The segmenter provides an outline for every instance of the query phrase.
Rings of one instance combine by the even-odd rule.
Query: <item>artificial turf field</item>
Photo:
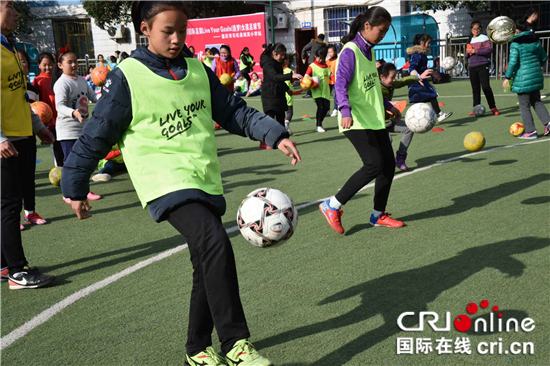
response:
[[[281,152],[258,150],[258,143],[220,131],[216,132],[227,206],[224,227],[234,228],[238,204],[251,190],[266,186],[284,190],[300,207],[298,228],[291,240],[281,246],[265,249],[253,247],[234,230],[230,232],[236,258],[243,304],[255,346],[278,365],[549,365],[550,273],[549,225],[550,203],[550,137],[540,137],[536,143],[495,150],[490,149],[526,142],[510,136],[508,127],[521,119],[515,94],[502,94],[501,81],[491,81],[501,116],[468,117],[472,104],[470,81],[462,80],[436,86],[445,110],[455,114],[440,125],[445,131],[414,136],[407,161],[411,174],[396,173],[387,210],[408,225],[401,229],[372,228],[366,225],[372,209],[373,188],[365,189],[344,207],[345,236],[331,230],[315,204],[303,205],[334,194],[362,164],[347,138],[337,132],[337,118],[325,118],[326,134],[314,133],[315,121],[300,121],[302,114],[316,115],[312,99],[295,98],[294,137],[304,162],[294,167]],[[61,198],[60,188],[50,185],[47,174],[53,165],[48,148],[39,146],[36,180],[37,211],[48,220],[48,225],[27,227],[22,236],[29,264],[58,277],[53,286],[31,291],[9,291],[7,282],[1,285],[1,342],[16,340],[1,352],[2,365],[183,365],[192,271],[188,250],[184,249],[90,293],[26,333],[10,333],[25,323],[76,292],[186,242],[167,222],[156,224],[142,208],[126,172],[105,183],[91,183],[92,190],[104,198],[91,203],[93,218],[80,222]],[[488,299],[490,307],[470,317],[488,319],[491,306],[498,305],[505,318],[533,318],[536,326],[532,332],[461,333],[455,330],[435,333],[427,324],[423,332],[404,332],[397,327],[397,319],[402,312],[434,311],[440,316],[439,326],[444,326],[445,312],[451,312],[451,322],[466,311],[466,304]],[[512,342],[533,342],[533,355],[492,354],[480,355],[476,350],[477,343],[500,340],[505,351]],[[431,338],[434,352],[426,354],[396,354],[398,337]],[[435,339],[469,337],[472,354],[437,354]],[[487,143],[481,154],[464,157],[463,137],[472,130],[484,133]],[[394,100],[408,99],[405,87],[397,90]],[[250,98],[248,104],[261,110],[260,98]],[[417,316],[406,318],[405,326],[415,327]],[[394,135],[393,144],[396,150],[401,135]],[[542,136],[541,122],[535,117],[535,125]],[[543,93],[550,94],[548,78]],[[542,100],[550,109],[550,97]],[[215,349],[220,350],[214,334]]]

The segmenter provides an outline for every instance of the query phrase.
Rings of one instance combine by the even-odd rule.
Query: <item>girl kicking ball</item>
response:
[[[388,101],[383,98],[374,55],[373,47],[383,39],[391,24],[392,17],[385,8],[374,6],[355,18],[350,28],[350,32],[343,40],[345,45],[340,55],[336,69],[336,82],[335,86],[340,113],[339,118],[340,129],[353,145],[363,161],[363,166],[348,180],[337,194],[321,204],[320,209],[332,228],[340,234],[345,232],[341,222],[342,208],[357,192],[375,178],[374,210],[369,221],[372,226],[402,227],[403,223],[392,218],[385,210],[395,170],[395,160],[392,147],[385,124],[385,110],[390,110],[397,121],[402,114]]]
[[[75,145],[64,167],[62,186],[65,196],[72,198],[72,207],[79,219],[89,218],[90,207],[86,199],[89,178],[100,160],[106,156],[114,144],[118,142],[125,160],[126,166],[141,203],[156,221],[166,220],[187,239],[194,271],[189,316],[186,365],[268,366],[273,363],[259,354],[248,340],[250,335],[240,298],[234,255],[229,238],[222,225],[221,217],[226,209],[212,119],[230,132],[262,141],[281,150],[292,159],[293,165],[301,159],[285,128],[272,119],[247,106],[242,99],[234,97],[230,90],[221,84],[216,74],[197,59],[185,58],[181,51],[185,44],[188,16],[184,2],[168,1],[134,1],[132,8],[132,21],[137,32],[148,37],[149,45],[138,49],[128,58],[109,74],[103,93],[83,134]],[[220,341],[224,358],[212,349],[211,335],[215,326]]]

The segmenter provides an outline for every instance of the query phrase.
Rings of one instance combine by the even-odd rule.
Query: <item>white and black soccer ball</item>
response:
[[[499,16],[491,21],[487,27],[487,35],[491,42],[498,44],[504,44],[510,42],[513,38],[515,34],[516,28],[515,22],[510,18],[506,16]]]
[[[483,105],[479,104],[474,107],[473,110],[475,116],[480,117],[485,115],[486,111],[485,107]]]
[[[237,214],[237,223],[243,237],[252,244],[259,247],[267,247],[282,243],[290,238],[296,229],[298,220],[298,213],[293,202],[286,194],[279,190],[271,188],[260,188],[250,193],[240,204]]]
[[[456,59],[451,56],[446,56],[441,63],[441,67],[446,70],[448,71],[453,69],[455,67],[457,62]]]
[[[405,122],[407,126],[412,132],[417,133],[424,133],[430,131],[434,126],[436,122],[436,114],[433,108],[429,104],[423,103],[416,103],[411,106],[406,113],[405,118]]]

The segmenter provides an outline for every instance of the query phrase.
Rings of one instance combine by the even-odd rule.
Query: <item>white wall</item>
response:
[[[106,58],[112,55],[115,56],[114,52],[117,50],[130,54],[132,50],[136,50],[136,37],[135,32],[131,23],[125,25],[126,29],[126,39],[111,39],[106,31],[99,28],[92,18],[92,31],[95,55],[102,54]]]

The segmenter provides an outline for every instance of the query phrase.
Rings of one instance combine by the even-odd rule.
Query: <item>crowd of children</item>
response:
[[[2,78],[2,279],[9,279],[11,288],[37,288],[51,283],[54,278],[29,268],[22,249],[21,237],[14,234],[15,221],[24,205],[24,222],[41,225],[47,223],[36,211],[34,177],[36,161],[36,136],[51,145],[53,164],[64,168],[62,178],[63,200],[70,205],[79,219],[90,218],[88,201],[102,198],[89,190],[89,180],[106,183],[117,172],[127,169],[142,205],[156,222],[167,221],[187,239],[194,269],[186,357],[186,365],[251,365],[268,366],[272,363],[257,352],[248,340],[250,336],[239,294],[235,261],[230,241],[221,221],[226,208],[212,122],[232,133],[260,141],[260,148],[280,150],[295,162],[302,161],[293,141],[289,140],[294,109],[294,83],[303,77],[291,69],[286,47],[280,43],[266,45],[259,61],[263,71],[263,80],[253,69],[256,64],[248,48],[243,49],[238,61],[232,56],[230,45],[206,49],[199,61],[193,47],[185,47],[185,31],[189,14],[183,2],[136,2],[132,6],[132,19],[136,32],[149,38],[149,46],[138,49],[130,57],[119,52],[107,61],[99,54],[97,66],[108,67],[108,85],[98,102],[93,83],[77,74],[79,66],[76,54],[64,47],[55,58],[51,53],[40,53],[38,63],[41,73],[27,87],[7,92]],[[305,76],[316,80],[310,94],[316,105],[316,132],[324,133],[323,120],[328,116],[338,117],[338,127],[355,149],[363,164],[336,193],[318,207],[331,227],[342,235],[345,231],[342,221],[343,207],[368,183],[375,179],[373,210],[368,221],[370,225],[397,228],[405,224],[391,217],[386,208],[396,167],[407,170],[406,159],[413,135],[392,100],[395,89],[408,86],[410,103],[430,103],[441,122],[453,115],[440,110],[436,88],[429,83],[434,71],[427,66],[432,38],[427,34],[418,34],[408,50],[410,76],[397,79],[397,66],[376,61],[374,50],[391,26],[392,17],[385,8],[373,6],[355,18],[339,55],[336,46],[316,41]],[[512,91],[517,93],[526,132],[519,137],[529,139],[538,137],[530,109],[534,108],[544,127],[544,135],[549,135],[550,115],[540,100],[544,81],[540,67],[548,58],[526,20],[518,20],[503,88],[513,79]],[[472,22],[468,53],[474,106],[480,103],[480,91],[482,87],[494,116],[499,114],[489,85],[488,56],[492,51],[490,41],[481,34],[481,23]],[[192,104],[201,101],[189,129],[176,133],[152,127],[158,116],[181,109],[181,102]],[[2,28],[2,71],[17,73],[19,66],[27,76],[30,60],[23,50],[17,57]],[[28,102],[41,101],[52,107],[53,118],[44,126],[21,100],[24,93]],[[241,97],[261,96],[263,113],[248,107]],[[13,27],[5,18],[14,12],[13,2],[2,2],[2,26]],[[212,349],[211,334],[215,326],[220,340],[224,358]],[[395,156],[390,133],[403,133]],[[218,79],[226,73],[232,77],[231,83],[223,86]],[[92,117],[89,112],[89,101],[97,103]],[[335,101],[331,114],[331,94]]]

